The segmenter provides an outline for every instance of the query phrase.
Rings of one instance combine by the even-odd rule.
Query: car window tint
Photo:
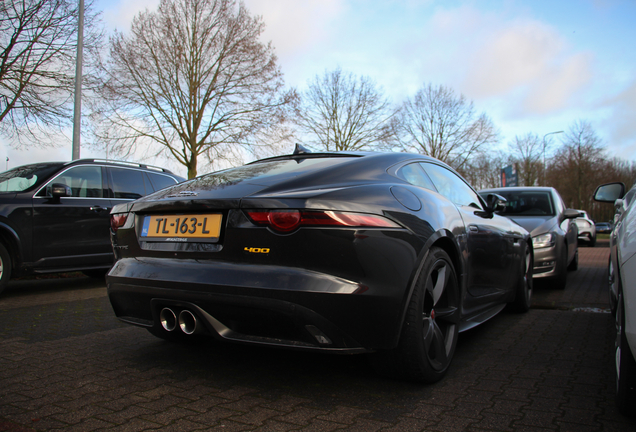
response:
[[[72,197],[78,197],[99,198],[103,197],[102,176],[101,167],[97,166],[78,166],[69,169],[56,177],[48,183],[43,195],[41,192],[39,195],[51,196],[51,186],[55,183],[64,184],[70,187],[72,192]]]
[[[159,190],[172,185],[176,184],[176,181],[171,177],[165,175],[153,173],[146,173],[150,178],[153,187],[155,191]]]
[[[550,192],[536,191],[499,191],[497,193],[506,198],[505,209],[501,214],[508,215],[535,216],[556,215]]]
[[[114,198],[129,199],[136,199],[146,195],[146,193],[143,176],[143,172],[138,170],[119,168],[110,168],[112,184],[112,189],[114,194]]]
[[[17,167],[7,171],[0,173],[0,192],[21,192],[36,188],[40,186],[52,175],[61,168],[62,164],[54,163],[42,163],[40,164],[34,164]]]
[[[424,169],[430,178],[438,192],[456,204],[481,208],[480,201],[477,195],[467,184],[463,179],[451,171],[437,164],[425,163],[420,164]]]
[[[297,157],[288,159],[267,160],[208,174],[189,181],[190,188],[195,189],[201,187],[212,187],[238,184],[242,182],[258,182],[258,184],[267,185],[275,184],[285,178],[289,179],[310,172],[320,172],[320,170],[346,163],[356,159],[356,157]]]
[[[435,190],[435,188],[431,181],[420,165],[419,163],[412,163],[401,168],[398,172],[398,176],[413,185],[423,187],[431,190]]]

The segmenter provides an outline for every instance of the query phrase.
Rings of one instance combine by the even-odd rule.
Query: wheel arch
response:
[[[23,253],[21,243],[18,235],[15,230],[5,223],[0,220],[0,241],[7,250],[11,257],[12,273],[15,274],[19,271],[23,257]]]
[[[399,324],[396,337],[396,345],[398,345],[407,312],[408,306],[410,302],[425,261],[432,247],[438,247],[448,254],[455,270],[459,288],[460,304],[461,306],[465,295],[464,280],[464,265],[461,258],[461,253],[458,245],[454,237],[450,232],[444,230],[434,234],[423,248],[418,259],[418,264],[410,280],[407,292],[403,300]]]

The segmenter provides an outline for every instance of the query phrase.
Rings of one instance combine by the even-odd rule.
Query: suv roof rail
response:
[[[138,163],[126,161],[106,159],[94,158],[87,158],[83,159],[78,159],[67,163],[72,164],[80,162],[97,162],[110,163],[108,164],[127,166],[151,170],[173,174],[170,170],[160,167],[152,165]]]

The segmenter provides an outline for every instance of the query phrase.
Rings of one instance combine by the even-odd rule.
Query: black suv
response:
[[[132,163],[93,159],[84,159],[71,162],[50,162],[25,165],[0,173],[0,293],[11,277],[39,273],[81,271],[90,276],[103,276],[112,265],[113,256],[109,233],[109,221],[110,211],[114,205],[136,199],[184,180],[166,169]]]

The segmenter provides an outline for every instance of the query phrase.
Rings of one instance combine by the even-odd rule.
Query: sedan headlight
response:
[[[553,231],[549,233],[543,234],[532,238],[533,244],[534,249],[544,248],[554,246],[555,242],[556,235]]]

